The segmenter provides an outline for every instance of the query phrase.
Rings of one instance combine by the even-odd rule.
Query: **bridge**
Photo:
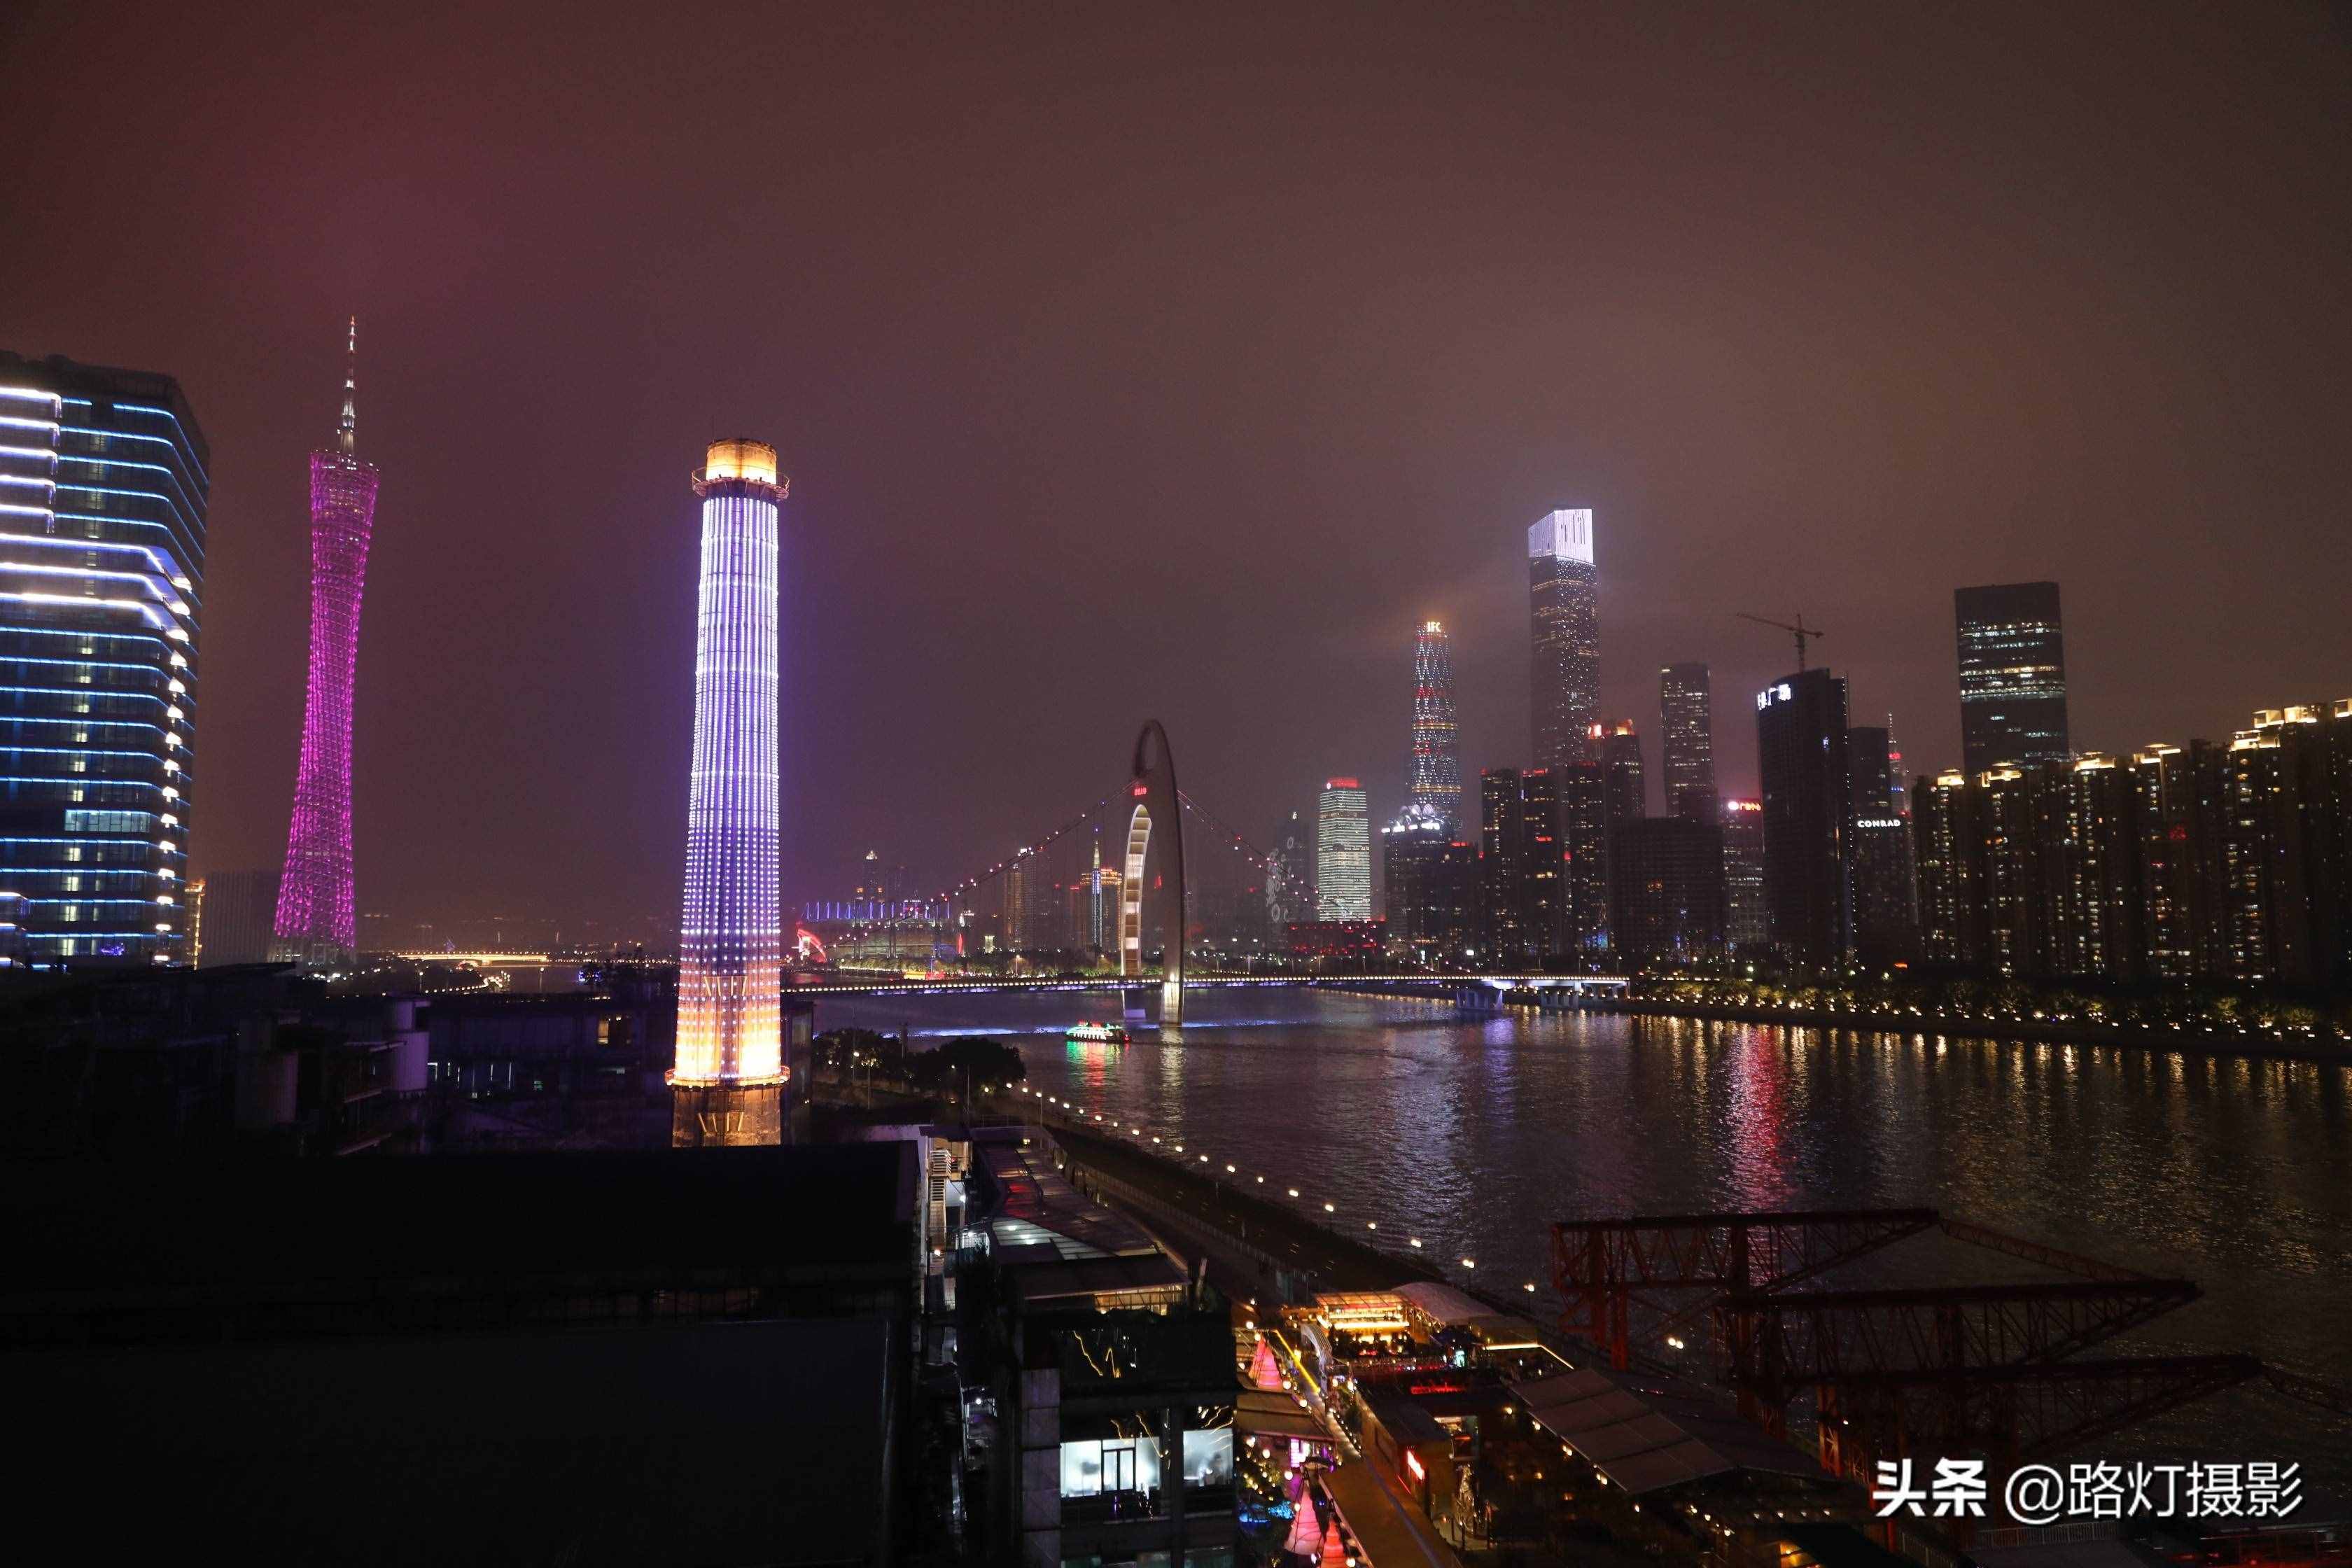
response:
[[[1555,990],[1578,994],[1621,994],[1629,984],[1626,976],[1549,973],[1508,974],[1407,972],[1381,973],[1189,974],[1181,981],[1185,990],[1300,988],[1351,990],[1487,989],[1498,994],[1514,990]],[[821,980],[793,983],[788,994],[799,995],[901,995],[1133,992],[1148,983],[1127,975],[1003,977],[910,976]]]

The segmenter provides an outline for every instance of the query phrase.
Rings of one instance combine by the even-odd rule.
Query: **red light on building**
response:
[[[1416,1481],[1426,1481],[1425,1469],[1416,1455],[1410,1449],[1406,1449],[1403,1454],[1405,1467]]]
[[[1359,780],[1354,777],[1336,777],[1327,779],[1325,789],[1357,789],[1361,787]]]

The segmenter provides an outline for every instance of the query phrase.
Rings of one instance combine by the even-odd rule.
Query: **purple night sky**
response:
[[[401,917],[675,912],[684,850],[698,556],[688,475],[714,434],[772,439],[784,455],[786,896],[837,894],[868,846],[941,879],[1051,826],[1114,782],[1140,720],[1165,721],[1188,791],[1256,837],[1328,773],[1360,773],[1382,821],[1403,801],[1415,621],[1454,629],[1465,770],[1527,760],[1526,525],[1560,504],[1598,510],[1606,709],[1637,720],[1655,777],[1658,665],[1711,661],[1723,783],[1753,785],[1752,690],[1789,664],[1784,638],[1732,613],[1805,614],[1867,723],[1890,710],[1915,767],[1958,760],[1950,592],[1958,584],[2052,576],[2064,586],[2074,741],[2091,749],[2228,733],[2256,706],[2352,694],[2343,533],[2351,478],[2352,29],[2322,5],[958,7],[565,5],[534,17],[473,7],[121,6],[91,1],[0,12],[0,346],[179,374],[214,446],[194,855],[199,873],[278,864],[292,795],[308,627],[307,451],[333,435],[345,316],[360,315],[360,449],[383,470],[359,665],[355,807],[360,907]]]

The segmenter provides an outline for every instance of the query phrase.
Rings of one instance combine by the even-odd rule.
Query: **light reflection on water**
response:
[[[1950,1215],[2146,1270],[2197,1279],[2206,1298],[2098,1353],[2244,1352],[2339,1383],[2352,1383],[2352,1337],[2341,1329],[2352,1288],[2352,1118],[2345,1068],[2175,1056],[2140,1049],[2000,1042],[1589,1015],[1532,1015],[1465,1020],[1443,1002],[1262,992],[1188,998],[1196,1014],[1174,1041],[1136,1024],[1132,1046],[1072,1054],[1059,1037],[1068,1023],[1117,1018],[1115,996],[826,1000],[818,1025],[995,1035],[1023,1046],[1034,1086],[1290,1185],[1353,1230],[1368,1218],[1427,1237],[1436,1257],[1476,1256],[1482,1283],[1510,1289],[1534,1279],[1549,1310],[1548,1222],[1554,1218],[1718,1209],[1936,1205]],[[2301,1458],[2315,1493],[2352,1499],[2352,1428],[2260,1394],[2237,1392],[2139,1430],[2097,1458]],[[2031,1271],[1992,1255],[1969,1255],[1986,1279],[2023,1278]]]

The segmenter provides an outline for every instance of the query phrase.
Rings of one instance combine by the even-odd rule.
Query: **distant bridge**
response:
[[[1627,976],[1402,973],[1261,975],[1187,974],[1182,982],[1185,990],[1275,988],[1361,989],[1369,988],[1437,989],[1453,992],[1484,987],[1498,992],[1521,989],[1563,990],[1580,994],[1620,994],[1627,988]],[[1013,977],[906,976],[894,978],[815,980],[791,984],[789,994],[813,995],[908,995],[1027,993],[1125,992],[1158,987],[1159,982],[1135,975]]]

